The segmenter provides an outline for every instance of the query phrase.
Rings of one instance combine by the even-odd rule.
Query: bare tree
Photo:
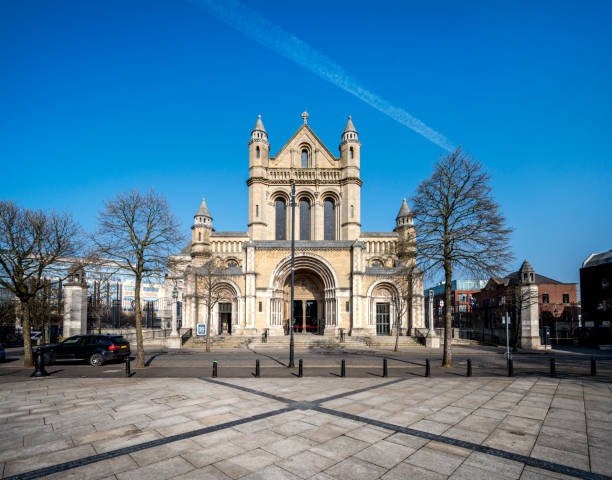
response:
[[[68,274],[67,268],[59,262],[62,258],[76,255],[81,247],[79,226],[70,215],[22,208],[9,201],[0,201],[0,285],[10,290],[20,302],[24,344],[24,366],[28,367],[32,366],[32,354],[30,314],[35,297],[48,283],[48,279],[62,281]]]
[[[452,333],[451,310],[451,294],[453,269],[457,268],[478,275],[495,275],[502,272],[512,257],[509,248],[509,237],[512,230],[505,225],[505,220],[491,194],[490,177],[484,170],[482,165],[459,148],[454,152],[441,158],[435,166],[432,176],[421,183],[412,199],[416,233],[417,258],[424,271],[435,271],[443,269],[445,277],[445,323],[443,367],[452,367],[451,337]]]
[[[207,315],[206,318],[206,351],[210,353],[211,341],[210,334],[212,319],[212,312],[215,305],[223,298],[223,292],[220,287],[223,280],[224,272],[221,259],[214,257],[209,259],[200,267],[195,271],[195,292],[202,300],[205,306]]]
[[[143,278],[163,275],[170,250],[185,242],[178,221],[171,211],[164,197],[152,190],[147,193],[142,193],[137,190],[117,194],[112,200],[106,201],[98,216],[98,232],[91,238],[97,249],[97,255],[106,259],[117,267],[128,269],[135,277],[135,319],[137,339],[137,368],[145,367],[142,328],[141,286]]]
[[[412,329],[412,311],[414,292],[414,288],[416,277],[419,273],[413,263],[406,265],[400,265],[392,275],[394,285],[396,286],[397,291],[393,296],[393,300],[396,316],[396,334],[394,350],[397,353],[399,345],[399,336],[402,325],[402,320],[405,316],[407,320],[406,330]]]

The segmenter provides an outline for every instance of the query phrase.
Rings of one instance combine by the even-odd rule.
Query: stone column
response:
[[[538,290],[537,285],[533,284],[520,286],[521,322],[521,333],[520,342],[521,348],[528,349],[541,349],[542,347],[539,332]]]
[[[429,329],[428,333],[426,337],[426,348],[440,348],[440,339],[437,335],[434,326],[434,312],[433,307],[434,299],[433,292],[434,291],[430,290],[429,299]]]
[[[172,302],[171,329],[171,333],[170,337],[166,338],[166,347],[171,348],[181,348],[182,344],[182,340],[180,336],[178,331],[177,306],[177,299],[173,297]]]
[[[71,336],[87,333],[87,286],[80,283],[70,282],[64,285],[64,308],[63,331],[63,338],[67,338]]]

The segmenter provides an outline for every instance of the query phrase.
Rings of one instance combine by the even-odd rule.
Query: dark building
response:
[[[598,254],[591,254],[583,263],[580,273],[580,280],[583,326],[589,328],[598,328],[605,327],[609,332],[612,320],[612,250]]]

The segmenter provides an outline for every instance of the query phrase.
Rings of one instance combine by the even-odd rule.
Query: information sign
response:
[[[206,324],[204,323],[200,323],[202,324],[197,324],[196,335],[199,336],[205,336],[206,334]]]

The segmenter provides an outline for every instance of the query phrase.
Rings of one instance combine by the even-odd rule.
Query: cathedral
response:
[[[249,175],[246,182],[249,190],[248,231],[215,231],[213,215],[204,198],[195,214],[190,243],[179,253],[170,256],[166,286],[167,296],[175,299],[174,309],[179,305],[182,328],[192,328],[195,335],[198,325],[206,324],[210,302],[212,312],[210,335],[287,335],[291,316],[291,242],[293,225],[295,238],[294,297],[294,333],[336,335],[340,331],[356,336],[392,335],[399,322],[402,335],[424,327],[422,276],[417,273],[410,282],[411,299],[407,308],[399,308],[397,272],[405,263],[414,262],[413,248],[414,228],[411,213],[404,199],[395,221],[394,230],[386,232],[362,232],[361,224],[360,140],[350,116],[341,137],[337,157],[321,141],[308,124],[308,114],[303,112],[303,122],[294,134],[274,156],[260,115],[257,120],[248,143]],[[295,189],[295,203],[292,209],[292,184]]]

